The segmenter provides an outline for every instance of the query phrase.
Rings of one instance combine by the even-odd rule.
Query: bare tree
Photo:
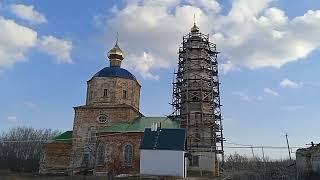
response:
[[[13,171],[22,172],[22,171],[29,172],[37,172],[39,167],[39,163],[40,157],[42,153],[42,146],[45,141],[51,139],[56,136],[60,134],[60,132],[56,130],[46,129],[36,129],[28,127],[17,127],[4,132],[0,135],[0,169],[9,169]]]
[[[235,153],[235,154],[230,155],[225,158],[226,160],[224,165],[225,173],[231,180],[249,180],[247,179],[254,180],[294,180],[296,173],[294,164],[294,160],[270,160],[269,158],[249,157]]]

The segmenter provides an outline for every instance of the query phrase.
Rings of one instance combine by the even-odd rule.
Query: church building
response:
[[[118,174],[138,174],[140,167],[140,146],[145,128],[149,128],[156,124],[164,128],[180,128],[179,122],[166,117],[145,117],[139,110],[141,86],[135,76],[125,69],[120,67],[125,55],[118,45],[118,40],[114,46],[108,53],[108,57],[110,62],[110,66],[104,68],[95,74],[87,83],[87,89],[86,104],[81,106],[74,107],[75,114],[74,118],[73,131],[68,131],[55,138],[53,141],[44,145],[44,152],[40,162],[40,174],[75,174],[85,172],[91,172],[96,175],[109,173]]]
[[[195,22],[189,33],[183,37],[182,45],[179,49],[178,67],[173,84],[173,100],[172,104],[174,111],[169,117],[145,117],[139,110],[141,86],[135,76],[120,66],[124,58],[124,54],[118,45],[118,40],[108,54],[110,65],[97,72],[87,83],[86,105],[74,107],[75,114],[74,118],[73,131],[67,131],[44,145],[44,152],[40,162],[40,174],[68,174],[91,173],[95,175],[114,174],[138,174],[142,172],[160,174],[180,174],[184,177],[186,173],[185,167],[193,171],[213,171],[216,177],[220,175],[220,167],[224,160],[223,141],[224,143],[220,98],[217,55],[216,44],[209,41],[209,35],[201,33]],[[166,159],[168,155],[159,155],[165,153],[173,154],[178,150],[180,159],[173,162],[165,161],[161,164],[149,166],[152,162],[150,158],[157,154],[158,162]],[[166,171],[173,165],[180,168],[180,172],[172,172]],[[147,136],[147,129],[151,128],[155,131]],[[169,132],[183,132],[180,137]],[[160,172],[159,167],[169,165]],[[172,155],[171,161],[177,157]],[[182,145],[176,148],[176,144]],[[143,139],[147,137],[152,140]]]

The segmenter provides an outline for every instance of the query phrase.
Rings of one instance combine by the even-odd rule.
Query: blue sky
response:
[[[72,129],[74,111],[72,107],[85,104],[86,82],[93,74],[109,64],[105,57],[107,52],[114,44],[116,31],[120,33],[119,44],[127,55],[123,65],[136,75],[142,86],[141,97],[141,111],[147,116],[162,116],[172,113],[169,103],[171,99],[173,70],[176,66],[178,47],[184,34],[188,34],[193,22],[193,14],[196,14],[197,23],[203,33],[209,33],[221,53],[219,57],[222,107],[224,122],[225,136],[228,142],[247,144],[285,146],[285,132],[289,134],[291,145],[300,147],[312,140],[318,144],[319,109],[320,105],[318,100],[320,85],[319,77],[320,17],[320,2],[316,0],[274,0],[248,1],[240,0],[218,1],[199,0],[131,1],[92,1],[88,3],[72,0],[62,2],[50,1],[27,1],[1,0],[0,5],[0,29],[4,29],[0,37],[0,132],[19,125],[64,130]],[[274,154],[275,150],[269,150],[268,154]],[[284,157],[286,150],[280,150]]]

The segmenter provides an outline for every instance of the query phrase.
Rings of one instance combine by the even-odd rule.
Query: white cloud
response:
[[[279,93],[269,88],[264,88],[264,92],[267,94],[274,96],[280,96]]]
[[[169,65],[163,62],[166,62],[164,61],[159,61],[158,60],[158,64],[156,64],[157,63],[156,58],[152,54],[145,52],[143,52],[142,55],[138,56],[134,55],[129,56],[125,62],[124,60],[124,67],[127,67],[133,69],[141,74],[143,78],[148,79],[160,80],[159,79],[159,75],[155,75],[149,71],[150,67],[157,65],[159,68],[160,67],[168,67]],[[161,64],[160,65],[159,63],[163,63]]]
[[[46,23],[47,21],[44,15],[35,10],[33,5],[14,4],[13,4],[10,7],[11,12],[13,13],[20,18],[24,20],[26,20],[34,24],[37,24]]]
[[[303,84],[301,82],[299,83],[293,81],[288,79],[285,79],[280,82],[280,87],[285,88],[301,88]]]
[[[265,98],[262,96],[258,96],[248,95],[248,94],[243,92],[237,91],[238,92],[233,92],[233,95],[235,95],[239,97],[240,97],[241,100],[249,102],[256,101],[261,101]]]
[[[242,92],[235,92],[232,94],[239,96],[241,100],[246,101],[251,101],[252,100],[246,93]]]
[[[42,36],[39,40],[38,45],[39,49],[44,52],[57,58],[57,62],[60,63],[72,63],[71,54],[72,46],[72,42],[67,40],[59,39],[52,36]]]
[[[218,49],[230,62],[220,64],[227,64],[226,68],[231,69],[230,63],[236,67],[244,67],[252,69],[271,67],[279,68],[285,64],[300,60],[306,57],[314,50],[319,49],[320,45],[320,10],[310,11],[303,15],[289,19],[283,10],[272,6],[277,0],[234,0],[230,11],[222,15],[221,11],[222,7],[216,0],[203,0],[199,1],[191,0],[186,1],[180,0],[169,0],[165,1],[157,0],[128,1],[126,6],[121,9],[114,6],[112,12],[114,16],[102,23],[109,31],[119,31],[122,40],[123,48],[130,54],[142,54],[146,52],[156,57],[155,62],[147,68],[145,72],[154,73],[152,71],[159,69],[158,64],[167,64],[171,66],[176,66],[177,58],[177,52],[183,35],[187,34],[193,23],[193,14],[196,14],[196,21],[202,32],[211,34],[211,40],[217,44]]]
[[[239,71],[240,69],[230,61],[225,62],[227,63],[223,63],[219,65],[220,72],[222,72],[222,74],[226,74],[233,71]]]
[[[280,109],[287,111],[296,111],[304,108],[304,106],[300,105],[288,105],[284,106]]]
[[[25,55],[29,49],[35,47],[37,39],[37,32],[27,27],[22,26],[18,24],[12,20],[6,19],[0,16],[0,27],[1,31],[0,36],[0,68],[5,68],[12,67],[18,62],[24,61],[26,60],[26,56]]]
[[[72,43],[71,41],[56,38],[52,36],[42,36],[39,40],[38,33],[29,27],[23,26],[10,19],[6,19],[0,16],[0,27],[1,31],[0,36],[0,70],[7,68],[12,68],[16,63],[21,62],[27,61],[27,52],[35,48],[39,48],[41,51],[46,53],[55,57],[59,63],[71,63],[72,61],[71,57]]]
[[[217,13],[221,10],[221,6],[220,5],[217,1],[213,0],[188,0],[187,2],[196,7],[199,7],[204,10],[208,13]]]
[[[7,119],[8,122],[12,123],[16,123],[17,121],[17,117],[15,116],[8,116]]]
[[[23,102],[22,105],[27,108],[32,109],[36,108],[38,106],[36,104],[32,102],[26,101],[27,102]]]

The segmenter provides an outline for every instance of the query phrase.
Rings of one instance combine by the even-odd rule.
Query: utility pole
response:
[[[262,149],[263,160],[265,163],[265,157],[264,150],[263,146],[261,147]]]
[[[254,151],[253,150],[253,146],[251,146],[251,150],[253,158],[254,160],[255,158]]]
[[[291,155],[289,143],[288,139],[288,135],[287,132],[285,136],[286,138],[287,144],[289,156],[290,162],[292,160]]]

